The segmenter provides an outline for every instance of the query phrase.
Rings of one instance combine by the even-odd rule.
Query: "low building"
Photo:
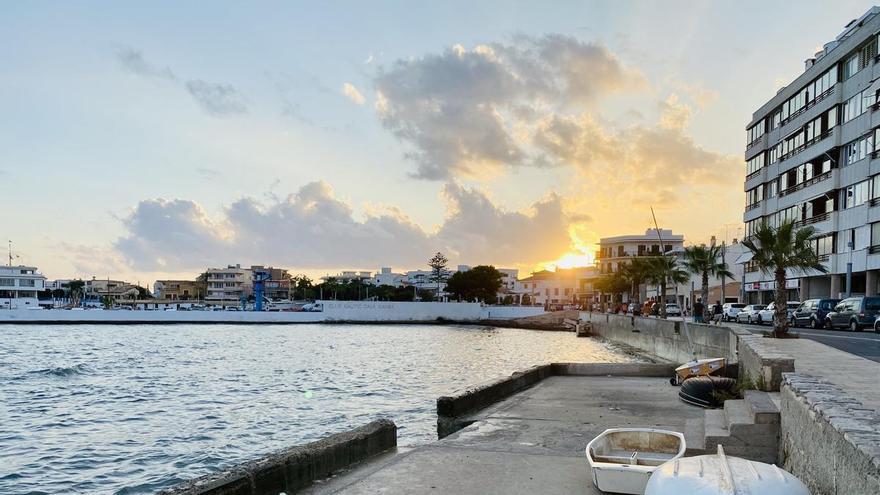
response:
[[[326,275],[320,278],[323,283],[325,283],[332,281],[339,283],[348,283],[358,281],[365,283],[370,283],[372,279],[372,273],[368,271],[345,270],[335,275]]]
[[[598,275],[597,267],[578,267],[567,269],[559,269],[555,271],[543,270],[532,273],[529,277],[517,280],[512,294],[515,304],[541,305],[548,307],[556,307],[574,305],[583,306],[590,303],[593,297],[592,282]]]
[[[392,272],[392,268],[388,267],[383,267],[372,277],[371,284],[375,286],[386,286],[399,287],[403,286],[406,275],[399,273]]]
[[[200,276],[201,280],[157,280],[154,284],[154,297],[161,300],[169,300],[173,301],[180,300],[184,301],[189,300],[200,300],[206,296],[207,290],[207,282]]]
[[[46,278],[38,272],[37,267],[25,266],[1,266],[0,271],[0,309],[21,309],[39,307],[38,292],[45,289]]]

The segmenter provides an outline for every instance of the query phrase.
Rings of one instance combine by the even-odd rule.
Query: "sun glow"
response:
[[[565,269],[578,267],[593,266],[595,262],[595,256],[593,252],[586,251],[588,252],[569,252],[552,261],[540,263],[540,269],[553,270],[557,268],[561,268]]]

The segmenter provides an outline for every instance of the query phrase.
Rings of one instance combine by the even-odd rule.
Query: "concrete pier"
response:
[[[683,404],[677,397],[678,389],[670,385],[667,377],[583,376],[550,376],[530,388],[472,415],[474,423],[434,443],[392,456],[386,456],[357,469],[310,487],[303,493],[316,494],[420,493],[493,494],[600,494],[590,479],[585,453],[586,443],[607,428],[625,426],[658,427],[682,432],[697,445],[703,434],[703,409]]]

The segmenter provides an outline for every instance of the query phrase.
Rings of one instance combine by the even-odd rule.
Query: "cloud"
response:
[[[135,75],[143,77],[153,77],[170,80],[175,80],[176,76],[171,69],[167,67],[161,68],[157,67],[145,60],[141,51],[126,47],[117,51],[117,59],[123,68]]]
[[[362,105],[365,103],[365,99],[361,92],[353,85],[349,83],[344,83],[342,90],[342,93],[350,100],[358,105]]]
[[[233,85],[213,83],[198,79],[186,81],[185,86],[190,95],[196,100],[205,111],[214,116],[222,116],[247,113],[248,105],[247,101],[239,91]]]
[[[264,202],[248,197],[235,201],[216,219],[210,218],[199,204],[189,200],[152,199],[141,201],[123,221],[127,233],[113,245],[131,268],[143,271],[184,271],[231,263],[269,263],[300,268],[337,268],[341,266],[364,268],[383,266],[422,266],[429,254],[440,250],[463,262],[507,264],[529,263],[539,259],[552,249],[564,249],[568,246],[567,223],[560,198],[553,194],[537,202],[526,212],[509,212],[494,204],[485,193],[452,183],[445,185],[442,195],[447,200],[448,214],[442,225],[434,233],[425,230],[395,207],[367,214],[363,219],[355,219],[351,205],[337,198],[326,182],[311,182],[285,198]]]
[[[198,79],[191,79],[179,83],[200,106],[204,110],[211,115],[217,117],[247,113],[249,104],[247,98],[234,86],[230,84],[215,83]],[[178,76],[168,67],[160,68],[147,61],[141,51],[130,48],[122,48],[117,53],[117,58],[123,68],[129,72],[140,77],[149,78],[159,78],[178,83]]]
[[[443,52],[397,62],[378,71],[373,81],[377,92],[376,109],[382,125],[410,148],[406,156],[416,164],[415,177],[442,181],[459,176],[479,176],[483,171],[510,166],[553,164],[553,157],[546,157],[529,145],[535,120],[551,119],[563,109],[580,111],[595,106],[601,98],[619,92],[639,89],[645,86],[644,77],[638,72],[626,67],[602,45],[582,42],[572,37],[550,34],[541,38],[518,36],[512,42],[478,45],[470,50],[456,44]]]

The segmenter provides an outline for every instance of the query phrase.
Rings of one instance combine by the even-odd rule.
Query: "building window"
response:
[[[19,286],[24,287],[35,287],[35,280],[31,279],[20,279],[19,282]]]
[[[761,169],[764,165],[764,161],[765,157],[763,152],[762,152],[747,161],[747,175],[754,173]]]
[[[862,182],[845,187],[845,199],[844,208],[850,208],[863,204],[868,200],[869,196],[870,181],[862,181]]]
[[[11,278],[0,278],[0,286],[15,286],[15,279]]]
[[[811,243],[816,254],[821,258],[827,258],[827,256],[834,253],[834,234],[830,234],[811,240]]]
[[[617,253],[619,257],[625,256],[624,248],[625,247],[621,245],[619,246],[618,247],[618,253]]]
[[[872,252],[876,250],[872,248],[880,248],[880,222],[876,222],[871,224],[871,244]]]
[[[844,146],[843,162],[844,166],[849,165],[865,158],[874,151],[874,133],[872,133],[862,137]]]
[[[645,254],[646,250],[646,246],[644,245],[638,245],[637,250],[639,256],[643,256]]]
[[[859,53],[855,53],[846,60],[844,64],[844,79],[848,79],[858,72],[860,68],[859,59]]]

